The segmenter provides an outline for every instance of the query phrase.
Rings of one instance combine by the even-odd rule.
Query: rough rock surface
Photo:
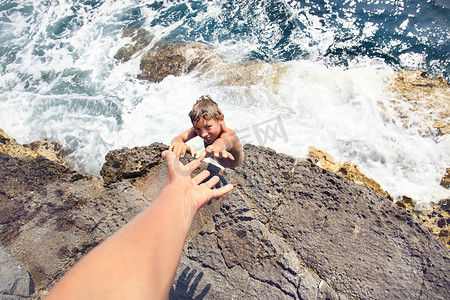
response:
[[[5,247],[9,249],[28,270],[38,293],[46,290],[70,267],[86,252],[106,238],[148,206],[149,202],[131,186],[130,182],[119,182],[104,189],[102,180],[71,170],[64,166],[52,162],[42,157],[36,159],[24,158],[16,158],[0,153],[0,239]]]
[[[394,108],[402,117],[403,125],[408,127],[414,123],[414,119],[418,118],[429,121],[430,127],[423,130],[429,131],[431,128],[437,130],[439,134],[450,134],[450,84],[440,76],[432,78],[427,76],[427,71],[402,71],[398,72],[396,77],[391,87],[391,90],[399,101],[397,106]],[[403,108],[405,103],[409,104],[407,112]]]
[[[151,34],[143,29],[127,28],[123,34],[124,38],[131,38],[130,42],[119,50],[114,57],[121,62],[126,62],[134,55],[140,51],[146,51],[142,56],[140,64],[141,73],[138,78],[155,82],[159,82],[170,75],[177,76],[195,71],[200,75],[204,75],[213,78],[223,85],[244,86],[249,86],[259,84],[263,84],[275,92],[277,92],[281,77],[289,68],[286,64],[280,63],[267,63],[263,61],[255,61],[238,64],[230,64],[226,62],[225,58],[206,45],[197,42],[181,43],[171,43],[164,41],[154,42],[150,49],[145,48],[151,44],[153,38]]]
[[[207,67],[209,59],[218,59],[218,56],[214,54],[211,48],[196,42],[184,43],[175,43],[160,42],[142,56],[140,67],[142,72],[139,77],[154,82],[159,82],[169,75],[178,76],[182,74],[186,74],[194,70],[197,66]]]
[[[0,299],[25,299],[30,298],[34,291],[33,283],[26,269],[15,257],[9,250],[3,247],[0,242]]]
[[[450,199],[442,199],[438,204],[434,203],[430,204],[431,208],[428,210],[418,212],[417,215],[420,221],[420,224],[427,228],[430,232],[430,233],[436,237],[441,241],[450,249]]]
[[[168,148],[159,143],[155,143],[148,147],[136,147],[132,149],[126,148],[111,151],[105,156],[106,161],[104,164],[100,173],[106,185],[126,179],[134,179],[143,175],[154,166],[162,162],[161,153]]]
[[[362,185],[355,184],[332,172],[322,169],[309,160],[298,160],[266,148],[245,145],[246,159],[238,168],[220,172],[227,181],[236,185],[233,192],[209,203],[199,211],[191,228],[170,295],[171,299],[201,298],[209,299],[448,299],[450,295],[450,250],[423,229],[409,212]],[[4,244],[27,268],[39,292],[48,289],[79,257],[123,225],[155,198],[164,185],[166,168],[159,154],[168,147],[160,144],[111,152],[102,171],[110,179],[106,187],[101,180],[84,178],[77,180],[65,179],[41,184],[42,188],[25,189],[8,197],[11,208],[16,204],[25,212],[19,218],[9,218],[8,223],[2,222],[0,238]],[[11,166],[22,165],[26,168],[32,165],[4,155],[1,158],[0,177]],[[12,224],[18,229],[14,235],[6,229]],[[0,215],[12,216],[1,206]],[[5,181],[1,188],[10,183]]]
[[[64,152],[61,146],[55,142],[46,139],[23,145],[16,142],[16,140],[7,135],[1,128],[0,130],[0,153],[4,153],[14,157],[26,157],[35,158],[39,156],[43,156],[50,160],[60,163],[65,163]]]
[[[368,177],[361,172],[359,170],[357,166],[349,162],[340,163],[335,161],[330,155],[323,151],[312,147],[309,148],[308,156],[311,160],[321,167],[343,176],[349,180],[356,183],[365,185],[379,194],[383,196],[392,200],[392,196],[381,188],[381,186],[374,180]]]
[[[114,58],[122,62],[125,62],[131,59],[133,55],[134,55],[149,45],[153,39],[153,37],[150,33],[143,29],[127,28],[123,33],[123,38],[131,38],[130,43],[119,49]]]
[[[450,200],[448,199],[442,199],[439,204],[431,203],[431,208],[427,210],[416,210],[414,200],[404,195],[401,199],[396,199],[395,205],[406,209],[412,212],[414,216],[418,219],[420,224],[429,230],[431,234],[437,238],[450,248],[450,215],[445,209],[446,205]],[[361,173],[355,165],[348,162],[343,163],[335,162],[333,158],[324,151],[311,147],[309,150],[308,157],[319,166],[325,169],[343,176],[349,180],[356,183],[365,185],[379,194],[391,200],[394,199],[386,191],[382,190],[380,186],[377,182]],[[441,180],[445,181],[446,177]]]
[[[441,181],[441,185],[446,188],[450,188],[450,168],[448,168],[447,167],[446,172],[444,176]]]

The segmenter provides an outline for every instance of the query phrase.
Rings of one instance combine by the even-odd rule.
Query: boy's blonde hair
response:
[[[193,125],[194,125],[202,118],[206,120],[213,118],[218,121],[220,121],[222,114],[221,110],[219,108],[217,102],[213,101],[209,95],[205,95],[200,97],[194,105],[191,111],[189,112],[189,116]]]

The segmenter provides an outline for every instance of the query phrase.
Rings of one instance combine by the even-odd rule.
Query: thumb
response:
[[[168,181],[169,181],[177,176],[181,176],[184,177],[189,176],[192,171],[193,170],[198,167],[199,163],[198,162],[198,166],[195,161],[191,162],[191,164],[187,167],[182,164],[178,159],[174,153],[170,151],[165,151],[162,153],[162,157],[166,159],[167,167],[168,171]]]
[[[168,181],[172,178],[173,178],[175,174],[175,170],[177,158],[175,154],[171,151],[165,150],[167,151],[162,152],[162,157],[165,158],[167,167],[167,176]]]
[[[166,161],[168,165],[170,164],[168,163],[173,164],[173,159],[175,156],[175,155],[172,151],[168,150],[164,150],[166,151],[163,151],[161,155],[162,155],[163,159],[164,157]]]

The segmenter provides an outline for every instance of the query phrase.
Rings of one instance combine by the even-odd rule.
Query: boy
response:
[[[244,159],[244,154],[242,146],[239,139],[233,130],[225,126],[224,117],[217,104],[207,95],[199,98],[189,114],[193,127],[188,129],[172,140],[169,150],[174,152],[178,158],[184,156],[186,152],[190,152],[192,156],[196,156],[197,153],[188,146],[185,142],[197,136],[201,137],[204,141],[205,148],[199,156],[200,162],[206,157],[212,157],[216,159],[220,165],[224,167],[233,168],[237,167]]]

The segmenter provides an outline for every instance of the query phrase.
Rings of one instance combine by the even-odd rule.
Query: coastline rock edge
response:
[[[227,169],[218,173],[236,187],[232,193],[212,201],[198,212],[190,231],[170,295],[171,300],[189,296],[209,299],[242,297],[260,299],[263,294],[266,298],[295,299],[349,299],[353,298],[370,299],[390,297],[448,299],[450,295],[447,287],[450,283],[450,251],[419,224],[410,212],[394,205],[390,200],[361,185],[351,182],[339,175],[321,168],[308,159],[302,160],[278,153],[268,148],[245,145],[246,159],[237,169]],[[124,148],[111,153],[103,170],[113,179],[107,184],[102,180],[71,170],[65,166],[60,173],[42,178],[32,174],[44,174],[56,167],[42,156],[36,159],[12,157],[4,154],[0,155],[2,174],[12,174],[18,170],[31,176],[5,176],[1,185],[0,238],[5,248],[9,249],[27,269],[36,287],[36,297],[43,296],[56,280],[83,255],[147,207],[164,186],[166,167],[159,154],[168,147],[155,143],[147,147]],[[24,186],[16,192],[4,190],[5,185]],[[39,173],[31,168],[42,168]]]

